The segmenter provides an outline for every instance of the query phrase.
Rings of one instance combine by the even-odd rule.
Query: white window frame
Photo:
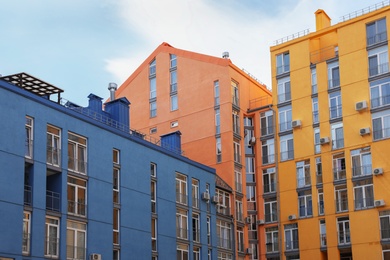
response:
[[[81,136],[71,132],[68,132],[68,170],[84,175],[88,174],[87,173],[87,138]],[[73,140],[76,139],[78,140]]]
[[[171,71],[170,72],[170,91],[171,95],[173,93],[177,93],[177,70],[173,70]]]
[[[220,109],[218,108],[219,109],[215,109],[215,130],[216,134],[220,134],[221,129],[220,120]]]
[[[184,175],[179,173],[176,173],[176,202],[181,204],[186,205],[188,204],[188,198],[187,200],[188,195],[187,188],[187,176]]]
[[[328,64],[328,88],[331,89],[335,88],[340,87],[340,77],[339,62],[337,61]],[[338,72],[338,77],[334,77],[334,75],[333,74],[336,69]],[[336,74],[335,76],[337,76]]]
[[[346,162],[344,153],[336,153],[338,154],[334,154],[332,159],[333,161],[333,169],[334,179],[335,181],[339,180],[343,180],[346,179]]]
[[[320,135],[320,130],[319,128],[315,128],[314,131],[314,150],[315,154],[317,154],[321,153]]]
[[[244,252],[244,237],[243,228],[241,227],[237,227],[237,251],[240,252]]]
[[[157,237],[158,239],[157,232],[157,225],[158,223],[156,218],[152,218],[151,221],[151,240],[152,248],[152,252],[157,252]]]
[[[267,193],[271,193],[276,192],[276,185],[277,181],[276,178],[276,174],[275,167],[271,167],[273,168],[268,168],[263,170],[263,184],[264,188],[263,192],[266,194]]]
[[[284,238],[285,244],[285,249],[286,251],[297,250],[299,249],[299,242],[298,229],[297,224],[288,224],[290,225],[285,225],[285,234]]]
[[[285,161],[289,160],[294,159],[294,148],[293,135],[291,134],[283,136],[280,137],[280,159],[281,161]],[[289,146],[291,146],[292,150],[288,150]]]
[[[172,94],[170,97],[170,98],[171,108],[170,106],[171,111],[175,111],[178,110],[178,97],[177,92],[176,94]]]
[[[243,221],[243,205],[242,200],[238,200],[236,199],[235,203],[236,215],[235,213],[236,217],[236,220],[239,221]]]
[[[218,219],[217,220],[217,231],[218,243],[218,247],[226,249],[232,249],[232,241],[231,228],[231,224],[225,221]]]
[[[207,238],[207,244],[210,245],[211,243],[211,218],[212,217],[208,216],[206,218],[206,222]]]
[[[199,180],[192,178],[192,207],[197,208],[199,208]]]
[[[200,242],[200,218],[199,214],[195,213],[192,213],[192,240],[195,242]]]
[[[152,101],[150,103],[150,118],[153,118],[157,116],[157,104],[156,100]]]
[[[230,195],[229,193],[219,189],[216,189],[216,194],[218,197],[217,212],[226,215],[230,215],[230,207],[231,209],[230,200]]]
[[[217,106],[220,104],[220,92],[219,81],[217,80],[215,81],[214,82],[214,105]]]
[[[235,134],[240,135],[240,113],[238,111],[234,110],[232,112],[232,125],[233,131]]]
[[[290,71],[290,57],[289,52],[287,52],[277,55],[276,56],[276,75],[279,75]]]
[[[47,256],[57,258],[59,255],[59,238],[60,228],[59,224],[60,222],[59,218],[50,217],[46,216],[46,222],[45,226],[46,228],[45,233],[46,237],[45,242],[45,256]],[[56,232],[52,233],[53,229]]]
[[[348,194],[347,187],[344,183],[343,185],[336,185],[335,188],[335,194],[336,208],[336,212],[347,212],[348,210]]]
[[[354,205],[355,210],[365,209],[374,207],[374,186],[372,182],[372,178],[371,180],[358,181],[354,183]]]
[[[156,91],[157,86],[156,77],[153,77],[149,79],[150,94],[149,98],[151,99],[155,99],[157,96],[157,89]]]
[[[380,229],[381,235],[381,240],[389,241],[390,239],[390,211],[388,210],[384,211],[380,211],[379,214]]]
[[[86,224],[84,223],[77,222],[68,220],[67,222],[67,258],[68,260],[79,259],[85,259],[86,257],[86,251],[87,237]],[[84,241],[79,241],[78,239],[82,237],[83,236]],[[73,241],[73,244],[68,244],[71,241]],[[71,239],[71,236],[73,232],[73,239]],[[72,250],[68,249],[72,248]],[[81,243],[84,242],[84,244]],[[71,253],[71,255],[68,254]]]
[[[372,160],[370,147],[365,147],[367,148],[351,150],[351,155],[352,175],[354,177],[372,175]]]
[[[222,148],[221,137],[217,137],[216,140],[216,159],[217,163],[223,162],[222,161]]]
[[[273,139],[270,139],[262,141],[262,161],[263,165],[275,163],[275,140]]]
[[[300,218],[304,218],[313,216],[313,215],[312,196],[311,191],[303,191],[298,193],[298,206],[299,216]]]
[[[264,136],[269,135],[274,133],[274,115],[272,110],[268,110],[268,111],[260,113],[260,117],[261,127],[260,125],[261,131],[261,135]]]
[[[327,245],[326,228],[326,224],[325,219],[321,219],[319,225],[320,223],[320,246],[322,247],[326,247]]]
[[[341,121],[340,123],[332,124],[331,126],[332,144],[332,149],[334,150],[339,149],[344,147],[344,135],[343,124]]]
[[[310,160],[306,160],[304,161],[300,161],[296,163],[296,168],[297,184],[297,188],[301,188],[306,187],[311,185],[310,165]]]
[[[246,183],[254,183],[256,182],[255,175],[255,158],[253,157],[246,157],[246,163],[245,167],[246,173]]]
[[[176,230],[177,238],[188,240],[188,212],[185,210],[181,209],[177,209],[176,214]]]
[[[311,82],[312,90],[312,94],[314,94],[318,93],[317,82],[317,77],[316,68],[312,68],[311,71]]]
[[[120,229],[120,209],[115,207],[113,209],[113,244],[115,245],[119,245],[120,243],[120,233],[119,235]]]
[[[343,217],[337,219],[337,223],[338,241],[338,245],[348,245],[351,243],[350,240],[350,227],[349,218]]]
[[[233,142],[234,152],[234,162],[241,164],[241,146],[239,142],[239,141],[234,140]]]
[[[149,76],[157,75],[156,74],[156,59],[154,59],[150,62],[149,67]]]
[[[232,101],[233,105],[239,106],[240,104],[239,94],[239,90],[238,83],[237,83],[233,81],[231,81],[232,93]]]
[[[177,67],[177,56],[174,54],[170,54],[170,68],[174,68]]]
[[[47,164],[52,165],[58,167],[60,167],[61,163],[61,129],[51,125],[47,125],[47,160]]]
[[[383,18],[367,24],[366,23],[367,42],[367,46],[373,45],[387,40],[387,33],[386,18]],[[370,26],[373,26],[373,35],[369,35],[370,32],[369,31]],[[385,29],[384,31],[381,31],[380,25],[384,25]]]
[[[189,252],[188,245],[182,244],[177,244],[177,258],[178,256],[177,260],[189,260]]]
[[[273,199],[266,199],[264,202],[264,208],[265,222],[268,223],[276,222],[278,221],[277,204],[277,200]]]
[[[33,132],[34,120],[32,117],[26,116],[25,128],[26,132],[26,138],[25,143],[26,141],[26,146],[25,157],[31,159],[33,158]]]
[[[341,118],[342,116],[342,104],[341,95],[340,91],[336,91],[329,94],[329,117],[330,119],[334,119]]]
[[[31,229],[31,213],[29,212],[24,211],[23,214],[23,230],[22,249],[23,255],[29,254],[30,252],[30,245],[31,237],[30,239]]]
[[[323,188],[319,188],[318,191],[318,215],[324,215],[324,197]]]
[[[386,110],[386,111],[379,112],[374,114],[372,114],[373,136],[373,140],[378,140],[383,139],[390,138],[390,112]],[[374,122],[380,122],[380,129],[378,129],[378,124]]]
[[[236,191],[242,193],[242,175],[241,170],[235,169],[235,181]]]
[[[72,215],[81,216],[85,217],[87,213],[87,182],[84,180],[72,177],[68,177],[67,187],[68,193],[68,214]],[[69,199],[71,194],[69,189],[72,187],[74,199],[74,201],[70,200]],[[83,198],[79,198],[80,195],[84,195],[84,200]],[[75,180],[76,181],[71,181],[71,180]],[[76,182],[78,183],[73,183]]]
[[[389,63],[388,50],[388,46],[386,45],[368,51],[368,59],[369,73],[369,77],[377,76],[385,73],[389,72]]]
[[[280,78],[277,82],[278,92],[278,104],[286,102],[291,101],[291,86],[290,77],[285,77],[281,79]]]
[[[319,123],[319,108],[318,97],[313,97],[312,100],[313,119],[313,124]]]
[[[119,196],[120,188],[120,169],[116,167],[113,167],[113,201],[114,203],[119,204],[120,202],[120,194]]]
[[[284,107],[279,109],[279,132],[282,132],[287,131],[292,129],[292,112],[291,105]]]
[[[274,253],[279,252],[279,232],[277,227],[272,227],[270,228],[266,228],[265,233],[266,251],[268,253]]]
[[[386,80],[387,81],[377,83],[373,83],[370,87],[370,98],[371,108],[376,108],[388,105],[390,104],[390,81]]]

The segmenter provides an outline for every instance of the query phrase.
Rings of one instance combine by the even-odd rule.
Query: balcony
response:
[[[177,238],[183,239],[187,240],[188,238],[188,229],[186,228],[176,228],[176,234]]]
[[[232,243],[231,239],[222,237],[217,236],[219,237],[217,237],[218,241],[218,247],[231,250],[232,248]]]
[[[381,75],[386,73],[389,72],[389,63],[384,63],[374,66],[370,66],[369,69],[369,77],[372,77]]]
[[[48,146],[47,149],[47,164],[58,167],[62,166],[61,165],[60,163],[61,163],[60,157],[61,153],[61,149],[59,149],[54,147]]]
[[[24,205],[27,206],[32,206],[32,187],[29,185],[24,185]]]
[[[372,166],[371,164],[369,165],[357,166],[352,168],[352,173],[353,177],[371,176],[372,174]]]
[[[50,237],[46,237],[45,250],[45,257],[50,258],[58,258],[59,254],[59,239],[56,237],[52,237],[48,236]]]
[[[374,198],[372,197],[368,197],[366,198],[360,198],[355,200],[354,202],[355,210],[359,210],[363,209],[372,208],[374,207]]]
[[[55,192],[48,190],[46,192],[46,209],[51,211],[60,212],[60,193]]]
[[[345,168],[334,168],[333,171],[334,177],[334,181],[337,181],[346,180],[346,172]]]
[[[373,98],[372,97],[370,101],[371,105],[371,109],[372,109],[388,105],[390,104],[390,95],[384,95],[382,96]]]
[[[67,259],[76,260],[86,260],[86,248],[84,247],[79,247],[71,245],[67,245]]]
[[[187,194],[185,193],[176,192],[176,203],[183,204],[183,205],[187,205],[188,201],[187,203]]]
[[[85,217],[86,215],[86,206],[85,201],[81,200],[79,200],[79,202],[74,201],[70,200],[68,200],[68,213],[79,216]]]

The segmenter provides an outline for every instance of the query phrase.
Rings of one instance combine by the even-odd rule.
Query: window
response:
[[[341,153],[333,155],[333,167],[334,181],[344,180],[346,179],[346,175],[345,160],[344,153]]]
[[[232,116],[232,126],[234,134],[240,135],[240,119],[239,112],[234,110],[233,109]]]
[[[231,83],[232,91],[232,101],[233,105],[239,106],[239,93],[238,84],[236,82],[232,81]]]
[[[77,179],[72,177],[68,177],[68,187],[67,191],[68,195],[68,213],[81,216],[86,216],[86,182],[85,180]]]
[[[113,252],[113,260],[119,260],[120,258],[120,250],[118,249],[114,249]],[[152,255],[152,260],[156,260],[158,259],[153,259],[153,257]]]
[[[209,199],[208,201],[207,199],[206,204],[207,209],[206,209],[209,214],[211,209],[210,204],[211,204]],[[206,193],[210,194],[210,184],[208,183],[206,183],[205,192],[208,192]]]
[[[188,225],[187,227],[188,220],[187,211],[181,209],[177,209],[176,216],[176,230],[177,238],[184,239],[188,239]]]
[[[221,143],[221,139],[222,138],[218,137],[216,139],[216,155],[217,163],[220,163],[222,160],[222,156]]]
[[[154,59],[149,65],[149,76],[155,76],[156,72],[156,60]]]
[[[178,109],[178,98],[177,94],[172,94],[170,97],[171,109],[170,107],[171,111],[174,111]]]
[[[282,136],[280,138],[280,160],[283,161],[289,160],[294,158],[293,135],[292,137],[291,133],[290,135]]]
[[[217,231],[218,243],[218,247],[226,249],[232,249],[232,243],[231,228],[231,224],[225,221],[217,219]]]
[[[237,251],[240,252],[244,252],[244,237],[243,228],[241,227],[237,227]]]
[[[187,205],[187,177],[184,175],[177,173],[176,174],[176,202],[182,204]]]
[[[370,175],[372,174],[372,164],[370,147],[365,147],[365,148],[353,150],[351,151],[352,167],[352,173],[353,177],[356,177]]]
[[[276,227],[272,227],[270,228],[266,228],[265,232],[266,238],[266,251],[267,253],[271,253],[278,252],[279,250],[279,245],[278,228]]]
[[[194,242],[200,242],[200,219],[199,214],[193,213],[192,216],[192,238]]]
[[[210,245],[211,243],[211,219],[208,215],[206,219],[207,231],[207,244]]]
[[[276,56],[276,75],[282,74],[290,71],[290,61],[289,54],[287,51],[286,53],[280,54]]]
[[[157,219],[153,218],[151,220],[151,239],[152,251],[155,252],[157,251]]]
[[[120,220],[120,210],[118,208],[114,208],[113,211],[113,244],[118,245],[119,245],[119,237]]]
[[[298,228],[297,224],[287,224],[289,225],[284,225],[285,233],[285,249],[286,251],[293,250],[298,250],[299,248],[298,232]]]
[[[302,191],[298,192],[298,201],[299,213],[299,217],[303,218],[306,217],[310,217],[313,215],[312,210],[312,197],[311,190],[307,190],[309,191]]]
[[[120,167],[119,163],[120,151],[115,149],[113,149],[113,202],[118,204],[119,203],[119,199],[120,179]]]
[[[316,68],[312,68],[311,71],[311,82],[312,90],[312,94],[316,94],[318,93],[317,84],[317,79]]]
[[[321,219],[320,222],[320,246],[322,247],[326,247],[327,245],[326,228],[326,226],[325,219]]]
[[[376,140],[382,139],[390,137],[390,112],[388,111],[383,111],[373,114],[372,114],[373,134],[373,139]]]
[[[233,144],[234,148],[234,162],[241,164],[241,147],[239,141],[234,140]]]
[[[68,220],[67,223],[67,259],[77,260],[86,259],[86,224],[72,221]]]
[[[153,213],[157,213],[156,208],[156,181],[152,180],[151,183],[151,212]]]
[[[380,226],[381,236],[381,240],[390,240],[390,211],[388,210],[384,211],[380,211],[379,214]]]
[[[151,177],[157,177],[157,165],[155,163],[151,163],[150,165],[150,169]]]
[[[265,222],[269,223],[270,222],[274,222],[278,221],[277,207],[277,203],[276,199],[265,199],[264,204],[264,208]]]
[[[383,42],[387,40],[387,36],[386,19],[384,18],[373,22],[366,25],[367,41],[367,46],[368,46],[382,42]]]
[[[115,149],[113,149],[113,163],[119,165],[120,163],[120,151]]]
[[[274,163],[275,161],[275,154],[274,139],[270,139],[262,141],[262,162],[264,165],[267,164]]]
[[[215,128],[216,134],[220,134],[220,109],[215,109]]]
[[[313,124],[315,124],[319,123],[319,112],[318,97],[314,97],[313,99],[312,97],[312,101],[313,117]]]
[[[369,77],[371,77],[383,74],[389,72],[389,67],[388,50],[388,46],[386,45],[381,47],[373,49],[368,51],[368,57],[369,73]]]
[[[177,59],[176,55],[172,54],[170,54],[170,68],[175,68],[177,65]]]
[[[328,63],[328,88],[330,89],[340,87],[340,81],[339,68],[339,64],[338,62]]]
[[[316,183],[318,184],[322,184],[323,180],[322,179],[322,166],[321,157],[317,157],[315,158],[316,170]]]
[[[198,247],[194,247],[193,252],[193,260],[198,260],[202,259],[200,257],[200,248]]]
[[[304,160],[306,161],[301,161],[296,163],[297,184],[297,188],[301,188],[306,186],[310,186],[311,185],[310,168],[310,160]]]
[[[148,98],[152,99],[155,99],[156,97],[156,78],[154,77],[149,80],[150,90],[150,97]]]
[[[150,118],[156,117],[157,115],[157,105],[156,101],[151,101],[150,104]]]
[[[218,260],[232,260],[233,258],[232,254],[227,253],[223,252],[218,252]]]
[[[337,219],[338,240],[338,245],[349,245],[350,243],[350,235],[349,218],[347,217],[342,217]]]
[[[173,93],[177,93],[177,72],[178,71],[174,70],[170,72],[170,91],[171,95]]]
[[[371,84],[370,85],[371,104],[371,108],[375,108],[384,106],[390,104],[390,83],[387,78],[385,81],[376,82]]]
[[[256,186],[255,186],[248,184],[247,184],[246,188],[247,206],[247,210],[250,211],[250,210],[255,211],[256,209]]]
[[[217,213],[223,214],[226,215],[230,215],[230,194],[226,192],[219,189],[216,189],[216,194],[218,197],[219,201],[217,205]]]
[[[260,113],[261,136],[264,136],[269,135],[274,133],[274,119],[273,112],[274,111],[270,110],[262,113]]]
[[[278,85],[278,104],[292,100],[291,99],[291,94],[290,77],[284,77],[286,78],[279,79],[277,83]]]
[[[254,145],[256,142],[256,138],[254,132],[253,122],[253,118],[248,117],[244,117],[244,123],[245,147],[245,154],[252,155],[254,154]]]
[[[60,165],[61,148],[60,139],[60,129],[57,128],[49,125],[47,127],[47,164],[48,164],[59,167]]]
[[[370,208],[374,206],[374,195],[372,179],[368,179],[368,180],[354,182],[354,188],[355,206],[355,210]]]
[[[33,119],[29,117],[26,117],[25,127],[26,133],[26,141],[25,139],[26,145],[25,143],[26,148],[25,153],[25,157],[30,158],[32,158],[33,153]]]
[[[22,242],[23,240],[22,246],[22,250],[23,254],[29,254],[30,252],[30,240],[31,222],[31,216],[30,212],[24,212],[23,225],[23,237]]]
[[[199,181],[195,179],[192,179],[192,207],[197,208],[199,208]]]
[[[348,211],[348,201],[347,188],[345,184],[343,185],[336,185],[335,188],[336,207],[336,211],[337,213],[341,212],[345,212]]]
[[[243,205],[241,200],[236,200],[235,203],[236,215],[235,213],[236,217],[236,220],[239,221],[243,221]]]
[[[86,174],[87,168],[87,142],[86,138],[77,135],[72,133],[68,133],[68,170],[69,170],[82,174]]]
[[[319,128],[315,128],[314,131],[314,150],[315,154],[321,153],[320,135],[320,130]]]
[[[342,104],[340,91],[335,91],[337,92],[331,92],[333,93],[329,94],[329,101],[330,119],[342,118]]]
[[[219,81],[214,81],[214,105],[217,106],[220,104],[220,96]]]
[[[189,258],[188,245],[181,244],[177,244],[177,258],[175,259],[180,260],[189,260]]]
[[[333,150],[343,148],[344,146],[344,140],[343,127],[343,123],[336,123],[338,124],[333,124],[331,125],[332,143],[332,148]]]
[[[263,172],[263,179],[264,193],[276,192],[276,174],[275,169],[273,166],[272,168],[264,169]]]
[[[324,189],[320,188],[318,190],[318,214],[320,215],[324,215],[324,197],[323,190]]]
[[[46,237],[45,250],[45,256],[54,257],[58,257],[59,255],[59,219],[50,217],[46,217],[46,224],[45,233]]]
[[[245,166],[246,172],[246,182],[249,183],[254,183],[256,182],[255,175],[255,158],[253,157],[246,157],[246,168]]]
[[[239,169],[235,169],[235,181],[236,191],[242,193],[242,177],[241,170]]]
[[[252,251],[252,258],[250,259],[254,260],[257,260],[259,256],[258,255],[258,247],[256,242],[256,244],[252,243],[251,245],[250,243],[250,247]]]
[[[291,105],[284,107],[279,109],[279,132],[282,132],[287,131],[292,129],[291,123],[292,121],[292,114]]]

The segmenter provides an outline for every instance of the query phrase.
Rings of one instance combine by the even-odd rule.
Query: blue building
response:
[[[111,95],[112,99],[103,106],[102,98],[90,94],[88,107],[81,107],[61,98],[62,90],[25,73],[21,73],[0,78],[0,116],[2,123],[0,130],[0,246],[0,259],[105,259],[217,259],[216,206],[213,202],[216,182],[215,170],[191,160],[182,155],[180,147],[180,131],[163,136],[158,140],[152,140],[141,133],[130,129],[129,118],[130,103],[126,98],[114,99],[115,93]]]

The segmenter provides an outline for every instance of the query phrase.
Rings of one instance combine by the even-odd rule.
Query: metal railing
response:
[[[370,103],[371,103],[371,107],[372,109],[375,108],[385,106],[390,104],[390,95],[384,95],[379,97],[373,98],[371,98]]]
[[[370,66],[369,69],[369,77],[373,77],[376,76],[389,72],[389,63],[387,62],[385,63],[379,64],[375,66]]]
[[[358,177],[363,176],[372,175],[372,166],[371,164],[369,165],[365,165],[352,167],[352,173],[353,177]]]
[[[79,247],[71,245],[67,245],[67,259],[78,260],[86,260],[86,248],[84,247]]]
[[[285,121],[287,122],[283,122],[279,124],[279,132],[282,132],[287,131],[292,129],[291,121]]]
[[[348,231],[339,231],[338,234],[338,245],[341,246],[345,245],[349,245],[351,244],[350,237],[350,232]]]
[[[279,250],[279,243],[277,242],[266,242],[266,253],[277,253]]]
[[[80,202],[68,200],[68,213],[69,213],[80,216],[86,216],[86,206],[85,202]]]
[[[348,199],[336,199],[336,211],[337,213],[341,212],[345,212],[348,211]]]
[[[227,207],[222,205],[218,205],[217,208],[217,213],[219,213],[225,215],[232,215],[230,214],[231,210],[230,212],[230,207]]]
[[[45,257],[52,258],[57,258],[59,255],[59,238],[55,237],[48,236],[46,237],[45,250]]]
[[[298,250],[299,248],[299,241],[297,240],[293,240],[291,241],[286,241],[285,244],[285,250],[287,251]]]
[[[303,218],[312,216],[313,214],[312,206],[300,206],[299,209],[299,217]]]
[[[46,209],[49,210],[57,212],[60,212],[60,193],[55,192],[48,190],[46,192]]]
[[[334,58],[338,56],[338,47],[333,45],[331,45],[314,51],[310,53],[310,61],[312,64],[316,64],[321,62],[327,60]],[[313,91],[312,94],[314,94]]]
[[[264,136],[274,134],[274,126],[270,126],[268,127],[261,127],[261,132],[262,136]]]
[[[343,22],[357,17],[377,10],[386,6],[390,5],[390,1],[388,0],[386,0],[367,7],[350,13],[346,15],[340,17],[340,22]]]
[[[289,101],[291,101],[291,92],[288,92],[280,94],[278,96],[278,104],[283,103]]]
[[[262,156],[262,163],[265,164],[270,164],[275,162],[275,156],[274,154],[270,154],[272,155]]]
[[[86,174],[87,167],[87,163],[85,160],[81,160],[77,158],[69,157],[68,158],[68,170],[69,170],[82,174]]]
[[[311,184],[311,179],[310,175],[308,176],[307,176],[300,178],[297,179],[297,188],[301,188],[303,187],[310,186]]]
[[[309,34],[309,29],[308,29],[301,31],[288,36],[282,38],[274,41],[273,46],[275,46],[286,42],[292,40],[302,37]]]
[[[181,228],[177,227],[176,230],[176,234],[177,238],[184,239],[188,239],[188,229],[186,228]]]
[[[50,146],[47,146],[47,157],[46,155],[47,160],[47,164],[54,165],[52,166],[60,167],[61,163],[60,154],[61,156],[61,149]]]
[[[218,247],[226,249],[232,249],[232,243],[231,239],[222,237],[217,237],[218,244],[217,245]]]
[[[184,205],[187,205],[188,201],[187,203],[187,194],[185,193],[176,192],[176,202]]]
[[[271,181],[271,183],[263,185],[263,192],[265,193],[269,193],[276,192],[276,183],[272,183]]]
[[[346,172],[345,168],[334,168],[333,171],[334,177],[334,181],[345,180],[346,178]]]
[[[278,214],[276,213],[267,213],[265,214],[264,215],[266,224],[267,223],[277,222],[278,220]]]
[[[370,208],[374,207],[374,198],[372,197],[365,197],[367,198],[362,198],[354,200],[355,211],[356,210]]]
[[[387,41],[387,29],[386,31],[379,33],[378,33],[371,37],[367,37],[367,46],[369,46],[383,42]]]
[[[281,161],[284,161],[289,160],[294,158],[294,150],[291,150],[283,152],[280,153],[281,157],[280,156]]]

